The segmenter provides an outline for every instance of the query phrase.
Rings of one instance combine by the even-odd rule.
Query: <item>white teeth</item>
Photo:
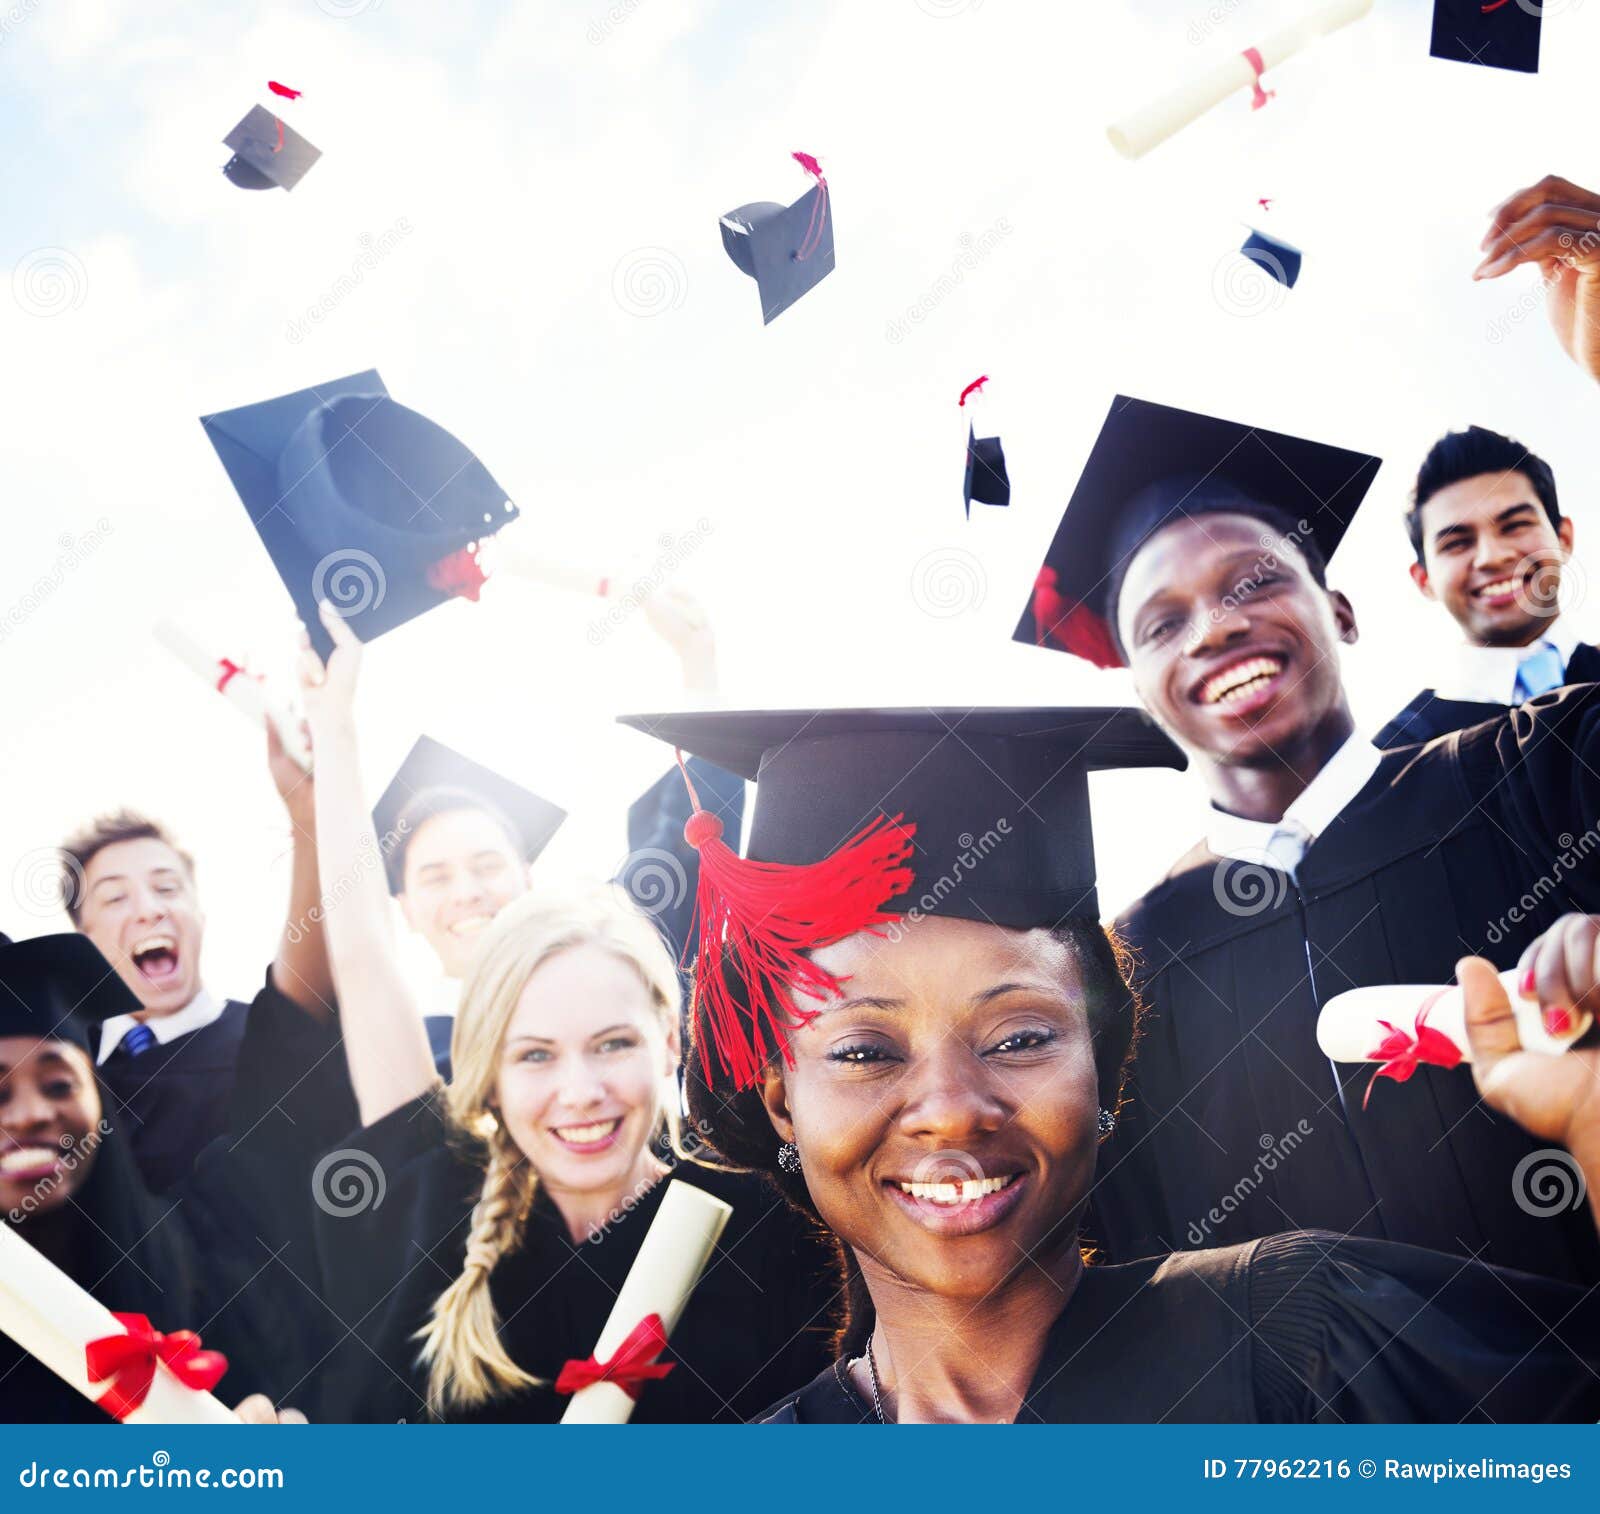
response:
[[[1209,704],[1255,692],[1268,680],[1278,675],[1283,669],[1283,660],[1273,657],[1254,657],[1233,665],[1208,680],[1203,687],[1201,694],[1202,701]]]
[[[135,956],[158,950],[176,951],[176,938],[168,933],[145,937],[134,943],[130,953]]]
[[[471,917],[457,922],[449,927],[450,933],[457,936],[466,936],[479,934],[492,923],[492,917],[484,915]]]
[[[46,1147],[33,1147],[10,1151],[0,1157],[0,1172],[29,1171],[54,1163],[56,1152]]]
[[[940,1204],[968,1203],[1000,1191],[1009,1185],[1017,1175],[1012,1174],[1007,1176],[955,1182],[919,1182],[897,1181],[900,1189],[914,1198]]]
[[[554,1132],[560,1139],[576,1144],[589,1144],[602,1140],[616,1129],[621,1121],[614,1120],[564,1127],[555,1127]]]
[[[1502,597],[1514,594],[1516,586],[1514,580],[1507,579],[1488,584],[1475,591],[1479,597]]]

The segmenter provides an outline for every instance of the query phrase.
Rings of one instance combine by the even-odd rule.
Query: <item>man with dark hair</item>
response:
[[[62,844],[62,898],[74,926],[90,939],[140,1001],[140,1011],[105,1021],[94,1049],[100,1078],[112,1100],[107,1117],[126,1125],[140,1169],[152,1190],[160,1193],[187,1174],[197,1154],[226,1127],[235,1064],[251,1004],[216,999],[200,980],[205,919],[199,904],[194,860],[159,822],[127,809],[94,819]],[[293,837],[292,883],[287,925],[260,996],[272,995],[312,1010],[332,1005],[333,994],[320,921],[312,782],[269,732],[271,774],[290,818]]]
[[[1434,686],[1423,690],[1378,733],[1376,744],[1385,748],[1417,743],[1473,725],[1562,684],[1600,679],[1600,650],[1584,643],[1560,610],[1561,580],[1573,546],[1573,522],[1561,513],[1551,466],[1514,440],[1481,426],[1441,437],[1422,462],[1405,522],[1416,559],[1409,572],[1423,596],[1442,605],[1460,627],[1465,640]]]

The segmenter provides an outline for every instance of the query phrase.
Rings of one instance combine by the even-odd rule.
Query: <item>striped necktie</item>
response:
[[[1546,643],[1542,643],[1519,664],[1513,692],[1515,701],[1520,703],[1561,686],[1565,680],[1564,660],[1558,650]]]
[[[155,1045],[157,1038],[148,1025],[142,1022],[135,1022],[124,1034],[116,1050],[133,1058],[141,1055]]]

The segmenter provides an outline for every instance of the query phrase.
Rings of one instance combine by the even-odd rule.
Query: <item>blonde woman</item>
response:
[[[641,1388],[634,1419],[645,1422],[741,1421],[826,1362],[833,1298],[831,1249],[763,1180],[685,1161],[677,1127],[678,983],[673,961],[652,924],[609,885],[558,897],[535,891],[506,906],[484,933],[463,988],[452,1041],[454,1081],[440,1084],[418,1012],[394,964],[383,870],[375,866],[349,715],[361,649],[335,616],[324,615],[336,647],[324,671],[307,652],[303,680],[318,762],[317,812],[330,956],[362,1127],[327,1159],[318,1217],[324,1299],[350,1336],[322,1373],[319,1410],[326,1419],[557,1420],[567,1402],[552,1386],[565,1361],[587,1359],[658,1206],[668,1171],[729,1201],[735,1214],[665,1353],[673,1371]]]

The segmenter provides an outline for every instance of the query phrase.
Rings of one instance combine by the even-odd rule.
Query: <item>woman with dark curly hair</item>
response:
[[[1078,1228],[1094,1185],[1097,1147],[1114,1124],[1137,1013],[1116,943],[1098,926],[1085,768],[1174,761],[1163,740],[1130,711],[1031,710],[648,717],[639,725],[760,783],[749,860],[730,855],[707,816],[690,821],[703,877],[691,1111],[728,1158],[771,1175],[794,1205],[827,1224],[846,1248],[851,1310],[836,1362],[763,1416],[775,1422],[1595,1419],[1600,1379],[1573,1361],[1600,1365],[1600,1301],[1569,1286],[1389,1242],[1297,1230],[1238,1246],[1100,1267],[1086,1261]],[[1600,1052],[1579,1049],[1559,1058],[1524,1054],[1493,970],[1464,962],[1477,1071],[1484,1097],[1546,1139],[1565,1142],[1592,1182],[1600,1177]],[[1262,1152],[1239,1153],[1243,1174]]]

